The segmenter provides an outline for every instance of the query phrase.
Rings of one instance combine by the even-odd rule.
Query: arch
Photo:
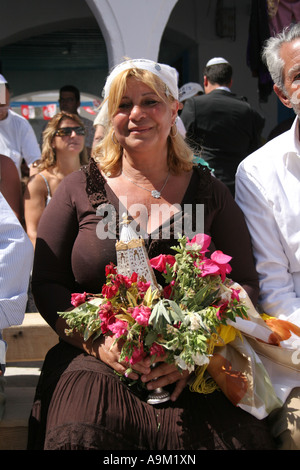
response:
[[[138,20],[133,22],[132,15],[128,15],[128,3],[121,0],[86,0],[98,23],[106,42],[107,47],[109,67],[111,67],[123,60],[124,56],[134,58],[141,57],[154,60],[158,60],[159,49],[161,38],[170,15],[174,7],[178,0],[152,0],[148,2],[142,2],[139,0],[130,0],[131,11],[135,11],[135,18]]]

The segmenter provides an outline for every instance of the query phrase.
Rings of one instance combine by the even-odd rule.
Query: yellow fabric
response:
[[[242,338],[241,332],[232,326],[228,325],[221,325],[218,330],[218,334],[222,341],[215,344],[215,346],[222,346],[231,342],[235,339],[237,335],[241,338]]]
[[[266,321],[268,319],[275,319],[277,318],[264,313],[263,313],[260,315],[263,320]]]
[[[213,392],[219,388],[215,381],[210,377],[204,377],[205,372],[207,368],[208,364],[198,367],[195,372],[195,379],[190,386],[191,391],[204,394],[208,394]],[[212,335],[208,348],[208,354],[212,355],[215,347],[218,346],[223,346],[231,342],[238,336],[242,338],[241,334],[238,330],[233,327],[229,325],[221,325],[218,330],[218,334]]]

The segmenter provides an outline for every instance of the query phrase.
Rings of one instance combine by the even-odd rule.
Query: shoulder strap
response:
[[[38,174],[44,179],[47,189],[48,193],[48,198],[51,197],[51,193],[50,188],[48,181],[45,176],[41,173]]]

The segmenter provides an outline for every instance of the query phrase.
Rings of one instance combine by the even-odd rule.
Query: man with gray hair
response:
[[[300,23],[288,27],[275,37],[271,37],[266,43],[263,52],[263,56],[274,82],[273,90],[285,106],[294,109],[296,116],[291,129],[272,140],[250,155],[239,165],[236,176],[236,200],[244,213],[252,239],[253,249],[260,281],[260,293],[259,306],[260,310],[270,315],[293,323],[300,327],[300,139],[299,135],[300,101]],[[270,421],[274,435],[278,440],[278,448],[283,449],[300,449],[300,388],[294,388],[282,408],[270,415]],[[292,337],[288,341],[295,347],[300,344],[299,337]]]

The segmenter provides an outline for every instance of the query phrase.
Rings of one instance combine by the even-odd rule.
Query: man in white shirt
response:
[[[270,38],[265,47],[263,55],[274,82],[274,91],[285,106],[293,108],[297,116],[291,129],[277,137],[249,156],[239,165],[236,176],[236,200],[244,213],[252,239],[254,256],[260,281],[260,295],[259,304],[260,310],[268,314],[291,322],[300,327],[300,136],[299,132],[300,104],[300,22],[275,37]],[[294,388],[284,407],[271,415],[272,429],[281,449],[300,449],[300,388]],[[294,344],[299,350],[300,341],[294,339]]]
[[[30,176],[38,171],[31,165],[40,159],[41,152],[33,129],[27,120],[10,109],[9,108],[10,97],[9,86],[4,77],[0,74],[0,82],[5,84],[6,88],[5,103],[0,104],[0,154],[6,155],[13,160],[18,170],[21,179],[21,168],[22,160],[24,159],[29,169]]]
[[[6,357],[6,350],[7,346],[1,335],[1,330],[12,325],[17,325],[23,322],[26,307],[29,278],[32,267],[33,257],[33,246],[9,205],[0,191],[0,421],[4,412],[5,405],[4,382],[3,376],[5,371]]]

